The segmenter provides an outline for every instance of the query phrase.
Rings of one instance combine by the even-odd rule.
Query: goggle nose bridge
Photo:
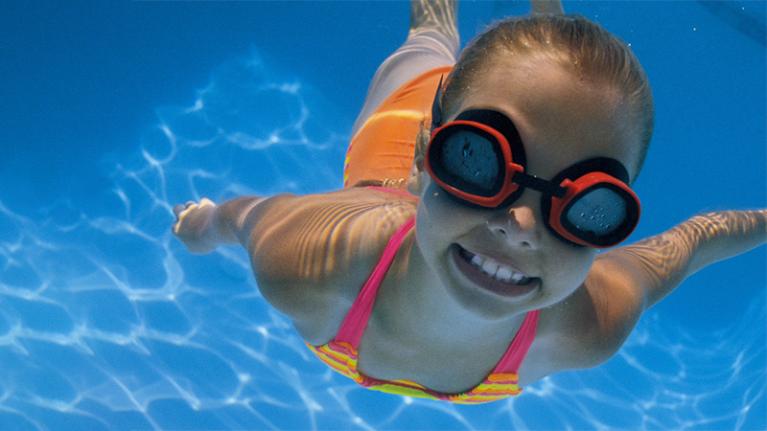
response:
[[[540,178],[534,175],[528,174],[523,171],[519,171],[514,168],[514,173],[511,179],[512,182],[517,184],[523,188],[529,188],[540,192],[546,195],[559,198],[563,198],[567,192],[567,188],[551,181]]]

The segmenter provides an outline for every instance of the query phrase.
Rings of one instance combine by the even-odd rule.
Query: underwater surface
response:
[[[0,430],[347,429],[767,429],[767,283],[765,246],[700,271],[644,315],[620,352],[599,368],[557,374],[529,386],[518,398],[477,406],[460,406],[368,391],[332,371],[312,356],[284,316],[268,306],[259,293],[243,249],[225,246],[208,255],[191,255],[170,233],[173,205],[205,196],[218,201],[245,194],[312,193],[340,188],[342,163],[351,128],[377,65],[406,38],[409,11],[407,2],[271,3],[267,2],[4,2],[0,7],[0,297]],[[699,212],[767,207],[765,2],[566,2],[565,10],[598,21],[631,45],[650,77],[656,104],[656,128],[649,155],[635,188],[643,203],[643,219],[630,241],[656,234]],[[528,12],[526,2],[461,2],[458,26],[464,43],[495,18]]]

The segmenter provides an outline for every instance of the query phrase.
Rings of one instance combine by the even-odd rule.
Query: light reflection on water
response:
[[[326,127],[321,115],[328,110],[298,82],[284,82],[270,75],[269,68],[254,57],[231,62],[220,69],[190,107],[168,107],[158,110],[158,126],[146,134],[139,149],[114,167],[114,202],[101,214],[84,214],[65,199],[36,216],[18,214],[8,202],[0,204],[0,429],[425,429],[535,428],[540,429],[709,429],[749,427],[765,423],[765,297],[756,298],[740,319],[711,334],[665,325],[663,316],[650,310],[614,360],[597,369],[561,374],[530,385],[518,399],[479,406],[463,407],[366,391],[334,373],[310,355],[286,318],[267,306],[256,289],[244,250],[224,247],[206,256],[189,255],[171,235],[172,205],[204,196],[219,200],[242,194],[306,193],[340,186],[340,164],[348,137]]]

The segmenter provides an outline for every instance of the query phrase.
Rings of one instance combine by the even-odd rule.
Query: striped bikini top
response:
[[[521,391],[518,382],[518,370],[535,336],[539,310],[528,312],[520,328],[504,354],[493,370],[485,379],[472,389],[458,393],[443,393],[432,390],[410,380],[380,380],[360,373],[357,367],[359,357],[358,348],[369,319],[372,313],[378,290],[405,237],[415,224],[415,216],[399,227],[387,244],[379,260],[343,321],[335,338],[326,344],[319,346],[306,344],[319,358],[334,370],[369,389],[406,396],[432,399],[464,404],[479,404],[518,395]]]

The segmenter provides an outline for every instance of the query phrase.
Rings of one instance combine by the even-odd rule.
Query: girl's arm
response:
[[[767,239],[767,210],[725,211],[697,215],[665,232],[630,245],[615,249],[598,256],[591,268],[578,297],[585,306],[579,309],[579,317],[585,320],[587,330],[581,331],[580,350],[588,353],[588,367],[601,362],[612,356],[623,344],[644,311],[665,297],[691,275],[709,265],[745,252],[765,243]],[[584,364],[576,364],[576,368],[582,368]]]
[[[266,198],[254,197],[242,197],[217,205],[206,199],[175,208],[178,220],[173,227],[173,232],[191,251],[201,253],[212,251],[219,245],[238,243],[247,250],[259,290],[268,302],[291,318],[304,336],[311,338],[312,334],[325,333],[323,324],[332,324],[338,304],[348,306],[366,280],[393,232],[415,212],[415,205],[412,200],[395,197],[388,193],[374,192],[364,188],[353,188],[321,194],[300,196],[284,194]]]
[[[688,220],[661,234],[648,238],[637,243],[610,251],[597,258],[597,262],[613,267],[618,271],[623,272],[624,280],[630,282],[643,298],[644,310],[661,300],[688,277],[709,265],[751,250],[767,241],[767,210],[753,210],[751,211],[728,211],[714,212],[695,216]]]

